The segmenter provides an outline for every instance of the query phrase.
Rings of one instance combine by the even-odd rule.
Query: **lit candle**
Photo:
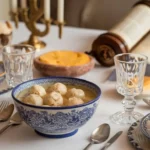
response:
[[[50,1],[52,0],[45,0],[44,3],[44,16],[45,20],[49,20],[50,18]]]
[[[27,6],[27,1],[25,0],[21,0],[21,6],[24,10]]]
[[[12,12],[17,12],[17,0],[12,0]]]
[[[57,18],[58,22],[62,22],[60,23],[64,22],[64,0],[58,0],[57,14]]]

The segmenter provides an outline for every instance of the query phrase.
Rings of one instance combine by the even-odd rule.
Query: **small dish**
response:
[[[150,139],[150,112],[149,114],[143,117],[140,123],[140,127],[141,131],[146,137]]]
[[[136,150],[149,150],[150,148],[150,143],[148,138],[144,136],[140,129],[140,122],[138,121],[134,123],[130,126],[130,127],[127,134],[128,138],[129,141]]]
[[[90,61],[87,63],[82,65],[76,66],[65,66],[53,65],[44,63],[39,60],[39,57],[35,58],[34,61],[34,65],[37,70],[43,74],[47,76],[60,76],[71,77],[75,77],[80,76],[88,72],[93,68],[94,68],[95,64],[94,58],[93,58],[89,56],[90,57]]]

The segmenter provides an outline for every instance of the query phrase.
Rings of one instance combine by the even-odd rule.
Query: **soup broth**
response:
[[[95,97],[96,99],[96,93],[88,88],[87,88],[84,86],[75,85],[67,84],[63,84],[66,85],[67,89],[67,91],[68,91],[73,88],[80,89],[84,91],[85,95],[83,99],[84,103],[86,103],[94,99]],[[17,97],[20,101],[24,101],[22,100],[30,94],[29,90],[31,89],[29,88],[26,89],[20,92],[17,96]],[[47,91],[48,88],[54,84],[40,84],[40,86],[45,87],[43,88]],[[62,95],[63,98],[66,99],[66,95]]]

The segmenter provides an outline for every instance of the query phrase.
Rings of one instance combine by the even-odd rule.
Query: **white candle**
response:
[[[64,22],[64,0],[58,0],[57,14],[57,18],[58,22]]]
[[[50,10],[51,12],[50,7],[50,1],[52,0],[45,0],[44,3],[44,16],[45,20],[49,20],[50,18],[50,12],[51,14]]]
[[[27,7],[27,1],[25,0],[21,0],[21,6],[23,9]]]
[[[17,0],[12,0],[12,12],[16,12],[17,10]]]

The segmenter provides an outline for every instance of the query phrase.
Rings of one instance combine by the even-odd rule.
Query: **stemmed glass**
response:
[[[143,55],[139,54],[127,53],[123,54],[119,54],[114,57],[115,65],[116,69],[116,73],[117,81],[116,86],[117,92],[124,96],[122,103],[124,107],[124,111],[122,111],[118,112],[111,116],[111,119],[114,123],[123,125],[127,124],[131,124],[136,121],[142,118],[143,116],[143,115],[137,112],[133,111],[134,109],[136,104],[136,100],[134,98],[135,96],[140,94],[142,92],[143,88],[143,83],[145,71],[147,63],[147,57]]]

